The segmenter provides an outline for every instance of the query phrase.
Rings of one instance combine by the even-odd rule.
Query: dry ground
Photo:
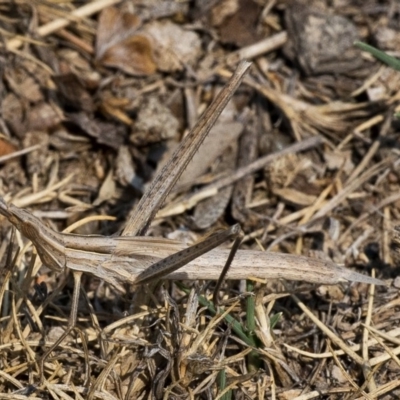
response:
[[[397,1],[353,0],[289,2],[276,0],[172,1],[5,1],[0,1],[0,193],[8,201],[32,211],[58,231],[80,220],[76,233],[110,235],[123,228],[127,217],[155,174],[216,95],[241,59],[253,60],[251,70],[147,233],[192,242],[217,229],[239,222],[246,236],[241,248],[325,257],[365,274],[375,274],[389,285],[376,287],[363,284],[313,285],[306,282],[248,281],[226,283],[220,293],[224,308],[217,313],[210,301],[214,282],[160,282],[142,290],[127,285],[123,293],[89,275],[84,278],[77,328],[48,358],[42,383],[37,361],[66,327],[73,283],[67,271],[57,275],[44,266],[33,274],[34,250],[18,232],[12,237],[9,223],[1,219],[0,354],[0,399],[135,399],[139,398],[192,399],[394,399],[399,397],[400,376],[399,283],[397,276],[399,258],[395,227],[400,223],[399,123],[394,117],[399,98],[400,73],[382,65],[352,45],[358,39],[395,54],[400,47],[400,7]],[[323,144],[301,153],[291,153],[202,199],[195,195],[202,187],[261,158],[312,136],[322,136]]]

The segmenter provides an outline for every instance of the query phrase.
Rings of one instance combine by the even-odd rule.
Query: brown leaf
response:
[[[153,52],[152,45],[149,38],[142,34],[138,34],[138,30],[141,20],[135,15],[130,13],[122,12],[114,7],[110,7],[102,11],[99,18],[96,43],[96,58],[99,63],[105,66],[117,68],[129,74],[136,75],[148,75],[153,74],[156,70],[156,65],[153,58]]]
[[[183,29],[176,24],[169,21],[156,21],[146,25],[144,28],[146,34],[151,37],[154,48],[154,55],[158,70],[165,72],[183,71],[185,65],[195,65],[201,54],[201,42],[198,34],[192,31]]]
[[[216,160],[220,156],[237,141],[243,130],[243,125],[239,122],[224,122],[214,125],[211,129],[209,134],[206,138],[203,143],[186,168],[178,182],[178,187],[186,186],[192,183],[196,179],[205,173],[207,170]]]
[[[19,66],[11,69],[5,69],[4,78],[14,93],[18,94],[18,96],[23,98],[29,101],[34,103],[43,100],[43,95],[41,91],[40,86],[37,79],[33,77],[36,71],[30,71],[33,76],[31,76],[27,70],[23,66]]]
[[[99,144],[103,144],[115,149],[118,149],[122,145],[124,141],[125,131],[125,127],[114,124],[115,123],[104,122],[94,119],[84,113],[70,113],[65,115],[68,119],[68,120],[76,125],[80,128],[91,137],[94,137]]]
[[[226,18],[230,17],[238,11],[239,7],[239,0],[222,0],[214,5],[214,7],[210,10],[210,14],[211,24],[216,27],[217,27],[223,24]]]
[[[16,151],[17,149],[14,145],[9,142],[5,140],[0,138],[0,156],[2,156],[10,154]]]
[[[200,229],[205,229],[211,227],[223,214],[230,200],[233,189],[233,184],[218,191],[216,195],[202,201],[195,208],[193,216],[193,221],[196,227]],[[238,146],[238,142],[232,142],[230,147],[225,150],[219,159],[219,162],[214,163],[211,169],[213,173],[231,172],[234,170],[237,160]]]
[[[63,101],[69,106],[76,108],[78,110],[82,110],[90,112],[93,111],[94,107],[92,97],[86,89],[83,83],[76,74],[71,72],[66,74],[58,75],[53,76],[52,78],[58,89],[58,93],[62,96]]]
[[[115,161],[115,176],[117,181],[123,186],[131,185],[138,189],[138,190],[143,191],[143,182],[141,178],[136,174],[134,165],[131,154],[129,150],[128,146],[120,146],[117,157]]]
[[[221,42],[226,43],[233,44],[239,47],[250,45],[261,39],[262,35],[258,31],[258,24],[262,8],[254,1],[240,0],[239,5],[235,12],[227,16],[219,26],[220,32]],[[229,7],[231,11],[235,11],[236,3],[228,7],[229,1],[223,2],[228,9]]]
[[[132,125],[133,121],[125,111],[125,109],[129,104],[129,99],[123,98],[114,97],[110,95],[107,95],[103,97],[100,106],[99,104],[99,109],[106,115],[118,120],[124,124],[128,125]]]
[[[97,199],[93,202],[93,206],[97,206],[108,200],[112,199],[115,195],[116,189],[116,183],[114,179],[112,170],[110,170],[103,182],[100,188]]]

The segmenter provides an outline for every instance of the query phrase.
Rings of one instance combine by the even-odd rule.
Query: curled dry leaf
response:
[[[103,10],[99,17],[96,42],[96,60],[101,64],[105,66],[117,68],[129,74],[136,75],[148,75],[153,74],[156,70],[156,65],[154,61],[152,45],[149,38],[142,34],[137,33],[141,23],[140,18],[133,14],[121,11],[114,7],[110,7]]]
[[[115,176],[117,181],[123,186],[132,185],[137,189],[141,191],[143,190],[143,182],[141,178],[135,173],[135,168],[132,160],[132,156],[129,150],[128,146],[120,146],[116,160],[115,165]]]
[[[324,153],[324,157],[326,164],[327,168],[333,170],[342,169],[346,174],[350,175],[354,168],[354,164],[351,158],[351,151],[337,151],[333,152],[327,151]]]
[[[223,214],[231,198],[233,188],[233,184],[221,189],[213,196],[200,202],[195,208],[193,216],[193,221],[196,227],[200,229],[206,229],[212,226]],[[232,172],[235,168],[237,159],[238,147],[238,142],[233,142],[229,148],[227,148],[219,158],[219,162],[212,165],[211,171],[214,173]]]
[[[100,120],[92,119],[88,114],[80,112],[81,113],[70,113],[66,115],[68,121],[74,124],[91,137],[95,138],[98,143],[106,145],[112,148],[117,149],[122,145],[125,139],[126,130],[124,126],[119,125],[112,122],[104,122]]]
[[[116,190],[116,185],[113,177],[113,173],[112,170],[110,170],[102,184],[100,188],[99,193],[97,198],[93,203],[94,206],[97,206],[108,200],[112,199],[115,194]]]

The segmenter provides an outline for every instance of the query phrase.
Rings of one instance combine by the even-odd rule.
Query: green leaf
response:
[[[220,372],[219,371],[217,383],[218,383],[219,392],[222,392],[226,387],[226,371],[227,370],[223,369]],[[232,390],[229,390],[228,392],[224,394],[221,398],[221,400],[231,400],[232,396]]]
[[[390,56],[384,52],[377,49],[365,43],[356,41],[358,42],[354,42],[354,45],[361,49],[362,50],[367,52],[371,54],[376,58],[388,65],[392,68],[396,70],[400,71],[400,60],[394,57]]]

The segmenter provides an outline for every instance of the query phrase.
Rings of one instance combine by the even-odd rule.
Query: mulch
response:
[[[221,296],[228,320],[209,305],[214,282],[163,282],[141,291],[127,284],[124,293],[92,276],[84,276],[77,328],[47,359],[42,383],[37,361],[64,330],[69,314],[73,282],[67,270],[58,275],[44,266],[32,276],[34,248],[18,233],[12,234],[9,223],[1,219],[0,270],[0,399],[163,399],[391,399],[400,396],[398,261],[400,257],[396,226],[400,224],[399,120],[400,75],[353,45],[358,39],[396,56],[400,47],[400,5],[390,0],[290,1],[223,0],[202,2],[160,1],[145,2],[112,0],[47,2],[0,2],[0,194],[8,201],[32,211],[58,232],[87,217],[95,217],[78,227],[75,233],[111,235],[120,231],[149,183],[226,82],[241,59],[253,61],[251,69],[146,234],[191,242],[239,222],[245,235],[242,248],[324,257],[385,281],[388,286],[374,287],[363,284],[317,285],[279,281],[225,283]],[[203,187],[265,156],[313,136],[322,136],[324,144],[304,152],[287,155],[204,198],[194,196]],[[252,342],[239,335],[236,323]]]

